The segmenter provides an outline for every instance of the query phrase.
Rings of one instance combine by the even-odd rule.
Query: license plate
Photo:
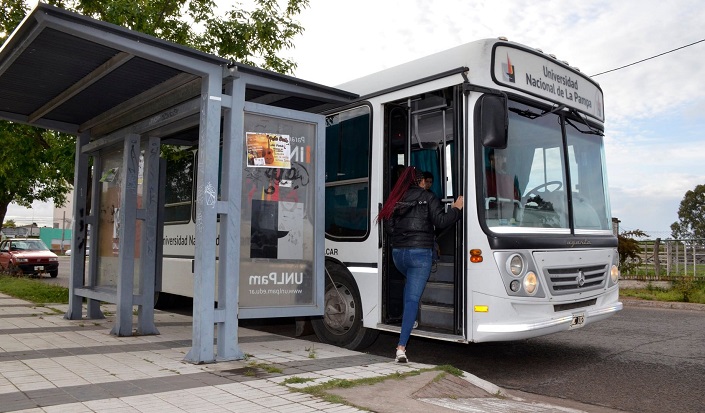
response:
[[[584,313],[577,313],[572,316],[571,328],[578,328],[584,325],[585,317]]]
[[[44,266],[35,266],[34,269],[36,271],[42,271],[44,270]]]

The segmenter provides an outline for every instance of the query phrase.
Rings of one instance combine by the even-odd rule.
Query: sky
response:
[[[469,0],[310,0],[309,7],[297,18],[306,31],[294,40],[295,48],[280,53],[298,63],[295,76],[332,87],[359,77],[474,40],[503,36],[511,40],[553,54],[591,76],[661,54],[705,39],[705,8],[700,0],[585,0],[581,1]],[[678,207],[686,192],[705,182],[705,101],[705,41],[628,67],[594,77],[604,92],[606,121],[605,146],[612,215],[620,220],[621,231],[642,229],[653,238],[670,236],[670,225],[678,220]],[[38,204],[29,211],[11,205],[7,219],[18,218],[43,225],[51,224],[51,204]]]

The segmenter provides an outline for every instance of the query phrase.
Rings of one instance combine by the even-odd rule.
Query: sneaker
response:
[[[396,362],[403,363],[407,363],[408,361],[407,357],[406,356],[405,350],[397,349],[396,352],[396,359],[395,357]]]
[[[415,321],[412,328],[414,329],[418,328],[418,321]]]

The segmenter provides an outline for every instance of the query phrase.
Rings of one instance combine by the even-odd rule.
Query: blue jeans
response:
[[[406,280],[404,291],[404,305],[401,330],[399,342],[399,346],[406,346],[415,322],[417,316],[420,299],[430,275],[432,260],[432,249],[428,248],[392,248],[392,254],[393,262],[399,271],[405,276]]]

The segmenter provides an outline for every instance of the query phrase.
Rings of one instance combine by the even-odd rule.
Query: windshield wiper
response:
[[[530,119],[534,119],[542,117],[546,115],[560,111],[567,107],[564,105],[557,105],[550,109],[539,114],[531,111],[527,109],[522,110],[520,109],[510,107],[509,110],[519,115]]]
[[[570,109],[570,113],[578,117],[582,122],[589,130],[582,130],[572,123],[571,120],[566,117],[565,122],[579,132],[584,134],[588,134],[600,136],[604,136],[604,134],[601,130],[594,128],[588,123],[586,118],[584,118],[576,109]]]
[[[543,115],[542,114],[538,114],[531,111],[527,109],[524,110],[511,107],[510,106],[509,110],[525,118],[534,119],[539,117]]]

